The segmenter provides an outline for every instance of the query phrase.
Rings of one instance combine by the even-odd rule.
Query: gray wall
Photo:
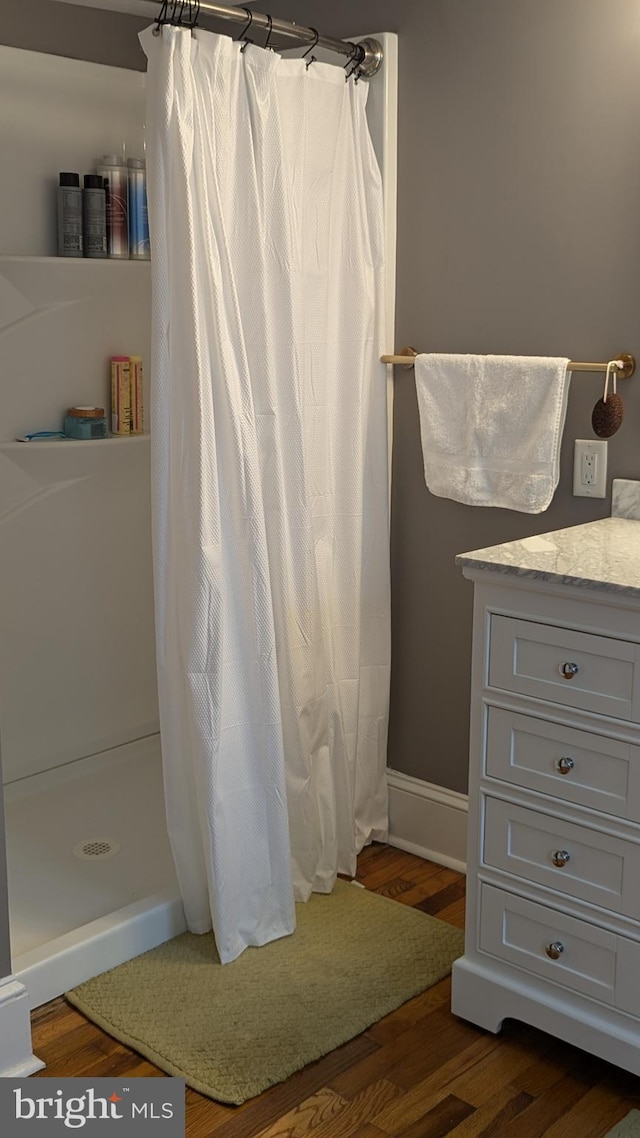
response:
[[[44,0],[0,0],[0,44],[140,70],[145,69],[145,58],[137,40],[136,32],[150,22],[113,13]],[[2,108],[2,113],[10,113],[10,108]]]
[[[11,959],[9,930],[7,876],[4,835],[3,785],[1,774],[1,754],[0,756],[0,980],[11,973]]]
[[[399,31],[400,72],[397,345],[435,351],[559,355],[581,360],[607,359],[620,350],[640,355],[640,14],[637,0],[364,0],[332,5],[315,0],[279,0],[277,12],[342,35],[382,29]],[[573,379],[562,457],[561,483],[549,511],[537,516],[468,507],[429,495],[423,480],[415,388],[411,374],[396,373],[392,515],[393,641],[390,765],[417,777],[458,790],[466,790],[472,588],[453,564],[457,552],[591,520],[609,514],[610,499],[596,502],[571,496],[573,438],[591,436],[591,407],[601,392],[598,377],[578,374]],[[621,389],[626,404],[625,424],[609,444],[609,476],[640,478],[640,373]]]
[[[378,30],[398,31],[400,38],[400,92],[397,347],[410,343],[423,350],[556,355],[602,360],[621,350],[640,354],[640,16],[637,0],[350,0],[278,0],[274,14],[317,26],[329,34],[346,35]],[[456,552],[590,520],[609,513],[609,500],[595,502],[571,497],[572,438],[591,436],[590,411],[600,392],[597,376],[574,376],[563,449],[561,483],[551,508],[539,517],[470,508],[429,495],[423,481],[415,390],[411,373],[401,372],[396,381],[392,532],[393,652],[390,766],[459,791],[466,788],[471,590],[453,564]],[[42,0],[0,0],[0,41],[127,66],[143,66],[134,33],[146,21],[70,8]],[[640,375],[622,389],[626,404],[625,423],[609,446],[610,476],[639,477]]]

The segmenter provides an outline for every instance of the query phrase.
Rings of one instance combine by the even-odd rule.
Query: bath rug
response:
[[[640,1138],[640,1111],[636,1110],[632,1110],[614,1127],[605,1135],[605,1138]]]
[[[238,1105],[353,1038],[386,1014],[446,976],[463,949],[463,934],[443,921],[340,880],[331,895],[314,894],[307,903],[298,905],[296,933],[260,948],[248,948],[235,962],[221,966],[212,934],[201,936],[185,933],[73,989],[66,998],[97,1025],[171,1075],[184,1078],[190,1087],[218,1101]]]

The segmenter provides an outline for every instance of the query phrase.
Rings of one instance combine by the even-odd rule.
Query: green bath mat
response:
[[[297,932],[260,948],[249,948],[233,964],[220,965],[212,935],[184,934],[72,990],[66,998],[105,1031],[205,1095],[226,1103],[240,1104],[354,1037],[380,1018],[447,975],[463,948],[463,933],[436,918],[339,880],[331,896],[314,894],[308,903],[297,905]]]
[[[606,1138],[640,1138],[640,1111],[636,1110],[632,1110],[626,1117],[617,1124],[614,1128],[607,1132]]]

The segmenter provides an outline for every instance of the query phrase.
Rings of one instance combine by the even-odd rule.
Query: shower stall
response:
[[[82,442],[77,440],[15,441],[29,431],[55,429],[66,407],[77,403],[109,407],[108,358],[125,353],[150,358],[150,275],[148,262],[71,261],[55,257],[54,185],[59,170],[91,171],[102,153],[119,152],[124,142],[129,156],[142,154],[145,82],[143,73],[0,47],[0,99],[11,99],[13,113],[0,126],[6,170],[20,164],[25,196],[0,212],[0,729],[11,960],[9,974],[2,980],[2,880],[0,884],[0,1074],[27,1074],[42,1065],[30,1053],[27,1012],[81,982],[182,932],[185,922],[166,829],[157,703],[151,548],[149,419],[143,436]],[[384,181],[388,264],[395,264],[396,36],[380,34],[386,64],[371,82],[368,113]],[[393,344],[393,273],[387,282],[387,343]],[[6,206],[13,189],[2,178],[0,192]]]

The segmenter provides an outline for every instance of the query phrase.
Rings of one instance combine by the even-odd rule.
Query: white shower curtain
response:
[[[337,873],[352,874],[362,845],[387,833],[385,766],[390,655],[385,370],[382,365],[383,243],[381,180],[366,122],[367,83],[348,82],[341,68],[290,59],[210,33],[166,27],[158,37],[148,30],[141,37],[148,59],[148,162],[154,303],[152,385],[154,551],[160,715],[169,830],[189,927],[199,933],[213,927],[221,960],[294,931],[294,899],[332,890]]]

